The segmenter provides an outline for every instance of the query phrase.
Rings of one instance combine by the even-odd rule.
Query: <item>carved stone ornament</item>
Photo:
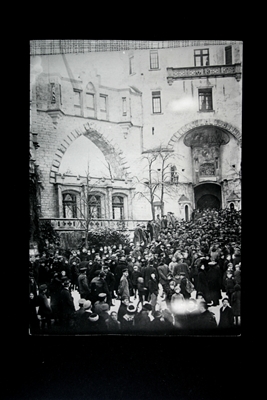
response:
[[[203,126],[201,127],[194,128],[185,135],[184,140],[184,144],[189,147],[200,147],[206,145],[210,146],[214,145],[218,146],[227,144],[230,140],[230,136],[223,130],[217,127],[211,126]]]

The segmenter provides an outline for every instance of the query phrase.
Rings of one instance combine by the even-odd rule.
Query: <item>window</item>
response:
[[[153,114],[157,113],[161,113],[161,95],[160,91],[154,91],[156,92],[152,92],[152,106]]]
[[[88,209],[89,217],[92,218],[101,218],[101,197],[98,195],[89,195],[88,200]]]
[[[129,59],[129,73],[130,75],[134,73],[134,56],[131,56]]]
[[[88,93],[86,93],[86,107],[92,109],[96,108],[94,106],[94,94]]]
[[[56,94],[55,87],[55,83],[51,83],[50,86],[51,84],[51,104],[57,103],[56,102]]]
[[[125,116],[127,115],[127,106],[126,97],[122,97],[122,115]]]
[[[198,50],[194,50],[194,56],[195,66],[202,66],[209,65],[209,49],[200,49]]]
[[[150,69],[158,69],[159,67],[159,61],[158,52],[156,51],[150,51]]]
[[[212,110],[212,89],[199,89],[199,111],[207,111]]]
[[[226,47],[225,48],[225,64],[232,64],[232,46],[228,46]]]
[[[63,217],[66,218],[77,218],[77,213],[76,196],[72,194],[68,193],[67,193],[63,195]]]
[[[113,219],[123,219],[124,217],[124,206],[123,197],[121,196],[113,196],[112,199],[112,211]]]
[[[100,110],[106,112],[107,112],[107,96],[105,95],[100,95]]]
[[[83,114],[82,113],[81,95],[81,91],[76,89],[74,89],[74,103],[75,113],[79,115]]]
[[[77,90],[74,90],[74,106],[77,107],[81,107],[81,91]]]

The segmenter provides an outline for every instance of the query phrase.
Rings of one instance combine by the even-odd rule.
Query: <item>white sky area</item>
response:
[[[61,164],[59,169],[59,173],[64,173],[68,172],[75,175],[79,175],[84,176],[87,170],[89,161],[89,165],[90,175],[94,177],[109,177],[109,173],[107,167],[106,168],[107,163],[103,154],[97,146],[92,143],[89,139],[83,136],[81,136],[74,141],[66,151],[62,159]]]

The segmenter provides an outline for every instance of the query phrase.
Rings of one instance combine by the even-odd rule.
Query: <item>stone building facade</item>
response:
[[[92,224],[107,224],[119,227],[122,221],[126,221],[132,230],[136,221],[144,221],[152,219],[149,188],[154,188],[153,204],[156,212],[173,212],[177,218],[189,220],[195,208],[212,207],[221,208],[230,207],[241,208],[242,79],[242,43],[237,41],[217,43],[213,41],[180,41],[176,47],[167,47],[166,43],[152,42],[138,48],[128,45],[108,51],[63,51],[47,54],[45,45],[31,54],[30,119],[30,151],[41,172],[43,189],[41,193],[41,217],[53,220],[57,229],[76,229],[79,225],[79,220],[89,213],[92,217]],[[83,155],[90,152],[86,171]],[[149,177],[149,163],[152,159],[151,172]]]

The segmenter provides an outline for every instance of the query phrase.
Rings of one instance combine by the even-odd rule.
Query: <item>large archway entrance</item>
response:
[[[208,208],[214,208],[218,209],[221,208],[221,187],[219,184],[211,183],[204,183],[202,184],[196,185],[194,189],[195,201],[195,207],[198,209],[202,210]]]

